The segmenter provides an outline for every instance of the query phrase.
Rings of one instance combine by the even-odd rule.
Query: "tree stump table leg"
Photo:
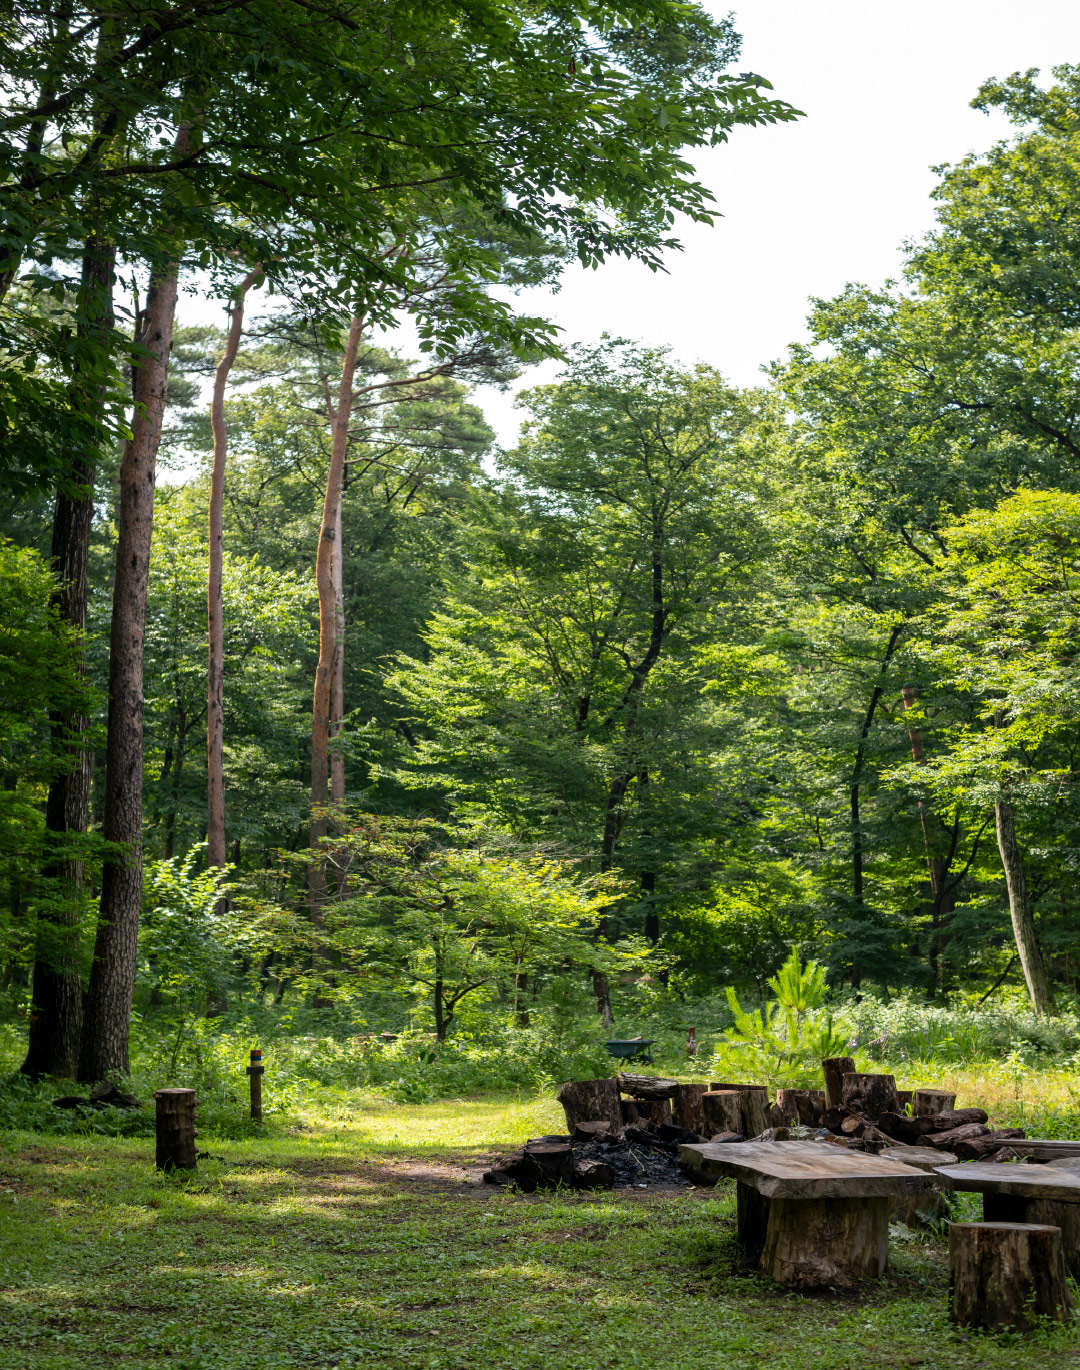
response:
[[[986,1223],[1017,1223],[1056,1227],[1060,1229],[1063,1256],[1068,1273],[1075,1279],[1080,1280],[1080,1204],[1044,1198],[1028,1198],[985,1193],[983,1197],[983,1216]]]
[[[1066,1279],[1060,1229],[1053,1226],[1005,1222],[987,1223],[954,1223],[950,1225],[950,1310],[954,1323],[990,1329],[1011,1327],[1021,1331],[1030,1329],[1039,1315],[1065,1322],[1071,1314],[1072,1302]]]
[[[765,1244],[771,1201],[749,1185],[739,1182],[736,1191],[737,1215],[737,1239],[749,1258],[756,1261],[760,1256]]]
[[[766,1238],[760,1261],[761,1270],[779,1282],[801,1288],[834,1287],[843,1289],[884,1274],[888,1263],[888,1197],[810,1200],[774,1199],[770,1201]]]

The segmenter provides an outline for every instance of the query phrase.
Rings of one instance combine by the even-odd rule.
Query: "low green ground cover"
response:
[[[151,1138],[7,1132],[0,1139],[0,1361],[1,1370],[70,1370],[113,1365],[139,1370],[317,1370],[375,1365],[404,1370],[548,1370],[552,1366],[757,1370],[862,1370],[869,1364],[947,1370],[1080,1365],[1080,1328],[1049,1326],[1026,1338],[958,1334],[946,1318],[947,1263],[943,1238],[892,1229],[892,1266],[887,1276],[854,1295],[800,1296],[771,1285],[741,1263],[735,1243],[733,1194],[727,1189],[523,1196],[477,1183],[488,1157],[560,1123],[552,1101],[501,1096],[417,1106],[375,1103],[246,1139],[199,1136],[211,1155],[187,1181],[155,1173]]]

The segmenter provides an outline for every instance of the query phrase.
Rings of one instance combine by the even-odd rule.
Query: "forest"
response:
[[[986,81],[974,102],[1011,120],[1012,136],[937,172],[934,231],[907,246],[903,276],[811,302],[810,333],[748,389],[639,338],[579,344],[515,305],[518,292],[620,256],[660,270],[681,221],[709,222],[715,208],[686,151],[802,116],[758,74],[732,71],[741,41],[731,22],[667,1],[538,9],[483,2],[446,30],[443,11],[381,6],[376,24],[358,0],[208,0],[68,6],[18,3],[5,23],[0,344],[0,1003],[13,1079],[117,1080],[154,1054],[191,1073],[251,1035],[346,1053],[360,1081],[436,1097],[476,1078],[513,1085],[560,1077],[613,1036],[717,1042],[733,1029],[732,994],[757,1004],[792,951],[819,966],[838,1022],[951,1022],[1000,1010],[1075,1047],[1080,960],[1077,784],[1080,513],[1076,301],[1080,292],[1080,65]],[[515,385],[524,420],[516,447],[497,446],[476,388]],[[215,305],[221,326],[183,320],[192,292]],[[555,358],[556,379],[530,385],[529,366]]]
[[[557,323],[556,296],[590,278],[665,280],[676,254],[759,212],[713,174],[742,147],[774,147],[814,119],[782,81],[740,67],[781,3],[724,16],[695,0],[14,0],[0,8],[0,1370],[360,1370],[547,1370],[552,1364],[642,1370],[1076,1367],[1080,1287],[1080,62],[992,75],[965,94],[991,131],[975,151],[937,165],[923,230],[897,244],[902,270],[809,299],[806,328],[746,382],[658,337],[655,315],[627,337],[604,316],[587,338]],[[741,320],[703,286],[696,304],[720,333]],[[792,190],[786,251],[799,254],[809,207]],[[885,74],[901,61],[855,34],[861,64]],[[837,239],[864,172],[853,166],[835,211]],[[840,44],[844,5],[820,7],[826,40]],[[886,99],[848,120],[900,120]]]

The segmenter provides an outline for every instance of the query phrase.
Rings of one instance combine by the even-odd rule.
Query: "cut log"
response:
[[[840,1131],[843,1135],[861,1137],[869,1124],[864,1118],[854,1114],[852,1114],[843,1119],[840,1125]]]
[[[877,1127],[888,1136],[904,1143],[911,1144],[915,1142],[922,1133],[916,1125],[916,1120],[908,1115],[889,1112],[885,1112],[877,1119]]]
[[[573,1133],[574,1140],[586,1142],[601,1141],[614,1141],[617,1137],[617,1131],[613,1130],[607,1122],[602,1120],[590,1120],[577,1123],[574,1128]]]
[[[765,1089],[747,1089],[740,1093],[741,1113],[741,1128],[743,1135],[749,1139],[759,1136],[768,1129],[768,1097]]]
[[[740,1143],[745,1140],[741,1133],[725,1131],[708,1138],[711,1143]]]
[[[939,1132],[948,1131],[970,1123],[988,1124],[988,1115],[986,1111],[979,1108],[970,1107],[962,1109],[943,1112],[929,1117],[921,1117],[916,1124],[920,1132]]]
[[[702,1103],[702,1098],[706,1090],[705,1084],[701,1083],[679,1084],[672,1100],[672,1111],[675,1122],[689,1131],[702,1135],[707,1134]]]
[[[958,1140],[955,1145],[955,1152],[960,1160],[974,1160],[988,1158],[1011,1140],[1019,1140],[1025,1137],[1024,1129],[998,1129],[984,1136],[966,1140]]]
[[[885,1111],[896,1115],[899,1111],[895,1080],[892,1075],[849,1072],[844,1075],[841,1092],[841,1103],[853,1112],[875,1122]]]
[[[756,1262],[760,1259],[766,1240],[771,1201],[752,1186],[738,1182],[736,1188],[736,1199],[737,1239],[750,1259]]]
[[[623,1125],[644,1127],[651,1123],[659,1125],[673,1122],[671,1103],[668,1098],[648,1100],[632,1098],[620,1100],[620,1109]]]
[[[181,1169],[192,1170],[196,1168],[195,1122],[196,1096],[193,1088],[170,1088],[155,1091],[156,1167],[165,1170]]]
[[[1011,1223],[1055,1226],[1061,1230],[1062,1251],[1067,1271],[1075,1279],[1080,1277],[1080,1203],[1067,1202],[1049,1198],[1009,1195],[987,1192],[983,1194],[983,1216],[986,1223]]]
[[[1023,1331],[1030,1330],[1038,1316],[1064,1321],[1071,1315],[1072,1302],[1067,1283],[1060,1228],[1048,1225],[1004,1222],[1000,1223],[954,1223],[950,1225],[950,1311],[954,1322],[961,1326],[994,1329],[1009,1327]]]
[[[931,1116],[954,1109],[957,1094],[939,1090],[927,1089],[918,1089],[912,1092],[911,1101],[911,1114],[916,1117],[926,1117]]]
[[[902,1114],[906,1113],[910,1106],[912,1101],[913,1091],[897,1089],[898,1109],[897,1111]]]
[[[514,1180],[524,1192],[533,1192],[539,1188],[552,1189],[562,1185],[570,1186],[573,1181],[573,1152],[570,1143],[541,1141],[527,1143],[522,1153],[507,1168],[512,1172]]]
[[[983,1124],[971,1123],[943,1132],[938,1132],[927,1134],[919,1139],[919,1144],[943,1150],[954,1150],[959,1143],[971,1139],[990,1135],[990,1129]]]
[[[568,1132],[572,1133],[579,1122],[598,1120],[608,1123],[612,1131],[617,1132],[622,1125],[619,1103],[618,1086],[613,1078],[566,1082],[557,1091],[556,1098],[562,1105],[565,1112]]]
[[[703,1094],[702,1099],[704,1134],[709,1135],[722,1132],[742,1133],[741,1093],[736,1090],[711,1090]]]
[[[770,1111],[770,1125],[774,1127],[784,1125],[795,1125],[801,1121],[799,1102],[799,1095],[807,1095],[809,1091],[792,1089],[777,1089],[775,1101]]]
[[[798,1200],[770,1199],[765,1245],[759,1263],[761,1270],[777,1281],[798,1288],[848,1288],[866,1279],[879,1278],[887,1269],[889,1198],[867,1198]]]
[[[679,1087],[677,1081],[667,1078],[620,1073],[616,1076],[619,1092],[641,1100],[668,1100],[674,1096]]]
[[[839,1105],[825,1109],[821,1117],[821,1125],[831,1132],[840,1132],[843,1121],[851,1115],[851,1111],[845,1107]]]
[[[585,1159],[575,1165],[573,1171],[573,1182],[575,1187],[581,1189],[611,1189],[614,1185],[614,1172],[611,1166],[606,1162],[594,1159]]]
[[[848,1057],[824,1058],[821,1063],[824,1079],[825,1105],[828,1110],[841,1104],[844,1074],[854,1073],[856,1069],[854,1060]]]

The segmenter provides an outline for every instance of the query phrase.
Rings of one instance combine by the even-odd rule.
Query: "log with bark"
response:
[[[972,1139],[989,1136],[991,1130],[983,1123],[969,1123],[946,1131],[926,1134],[919,1139],[919,1145],[941,1150],[955,1150],[958,1144]]]
[[[879,1119],[883,1113],[898,1114],[899,1110],[895,1081],[893,1075],[846,1072],[841,1087],[841,1104],[849,1108],[852,1112],[872,1121]]]
[[[710,1136],[717,1133],[726,1132],[742,1134],[742,1122],[741,1093],[736,1090],[710,1090],[702,1095],[703,1131],[705,1135]]]
[[[707,1086],[702,1083],[678,1084],[672,1100],[672,1109],[674,1121],[689,1131],[704,1135],[706,1131],[702,1101]]]
[[[821,1125],[830,1132],[839,1133],[844,1120],[851,1116],[851,1111],[842,1105],[826,1108],[821,1117]]]
[[[670,1099],[666,1098],[652,1099],[641,1099],[633,1098],[620,1100],[620,1110],[623,1126],[630,1125],[644,1127],[650,1124],[660,1125],[672,1123],[673,1117]]]
[[[824,1080],[825,1103],[828,1110],[841,1104],[844,1074],[854,1073],[856,1069],[854,1060],[848,1057],[824,1058],[821,1063]]]
[[[1065,1322],[1071,1315],[1072,1301],[1067,1282],[1060,1228],[1050,1225],[1000,1222],[992,1223],[954,1223],[950,1225],[950,1313],[957,1325],[993,1329],[1008,1327],[1020,1331],[1030,1330],[1039,1316]]]
[[[911,1114],[916,1117],[926,1117],[953,1110],[955,1106],[956,1097],[955,1093],[931,1089],[918,1089],[912,1092],[911,1101]]]
[[[985,1192],[983,1196],[983,1219],[989,1223],[1018,1223],[1056,1226],[1061,1231],[1063,1256],[1068,1273],[1075,1279],[1080,1277],[1080,1204],[1047,1197],[1033,1197]]]
[[[617,1076],[617,1084],[620,1092],[639,1100],[671,1100],[679,1089],[678,1082],[673,1079],[624,1073],[620,1072]]]
[[[155,1092],[156,1168],[165,1170],[182,1169],[192,1170],[196,1168],[195,1122],[196,1100],[195,1090],[188,1088],[168,1088]]]
[[[568,1139],[553,1137],[531,1139],[523,1149],[499,1166],[483,1173],[484,1183],[501,1185],[516,1184],[522,1191],[531,1193],[539,1189],[553,1189],[563,1186],[570,1186],[574,1180],[573,1149]]]
[[[1008,1128],[997,1129],[983,1136],[967,1139],[961,1139],[956,1142],[954,1149],[959,1160],[976,1160],[990,1157],[1010,1141],[1023,1139],[1026,1135],[1023,1129]]]
[[[712,1084],[710,1093],[728,1093],[737,1091],[740,1097],[741,1122],[738,1129],[748,1139],[757,1137],[769,1127],[768,1115],[769,1107],[767,1089],[761,1085],[727,1084]]]
[[[568,1132],[572,1134],[578,1122],[595,1121],[605,1121],[612,1131],[617,1133],[623,1124],[620,1108],[619,1091],[614,1078],[599,1079],[567,1082],[561,1085],[556,1095],[558,1102],[562,1104],[566,1118]]]

